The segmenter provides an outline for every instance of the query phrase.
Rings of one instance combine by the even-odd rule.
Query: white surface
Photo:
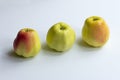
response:
[[[120,35],[119,37],[120,31],[120,0],[98,0],[100,1],[94,0],[0,0],[0,55],[0,80],[120,80]],[[93,15],[97,15],[100,16],[104,18],[108,24],[111,32],[109,41],[107,43],[104,47],[100,48],[93,48],[86,46],[82,43],[80,42],[81,34],[81,29],[84,23],[84,20],[88,17]],[[36,29],[39,33],[41,39],[42,45],[42,49],[39,54],[35,57],[31,59],[24,59],[11,55],[13,49],[12,45],[17,33],[20,29],[25,27],[30,27]],[[51,26],[60,21],[62,21],[67,23],[73,27],[76,32],[76,41],[73,47],[68,51],[61,54],[55,52],[50,50],[47,46],[46,48],[45,40],[46,36],[48,30]]]

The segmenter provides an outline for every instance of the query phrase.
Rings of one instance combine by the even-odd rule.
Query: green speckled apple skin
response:
[[[57,23],[50,28],[47,34],[46,41],[49,47],[57,51],[65,51],[71,48],[73,45],[75,41],[75,33],[73,29],[67,24],[63,22],[58,22],[60,23]]]

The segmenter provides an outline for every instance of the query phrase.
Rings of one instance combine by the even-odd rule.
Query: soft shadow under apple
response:
[[[66,52],[58,51],[57,51],[48,47],[49,46],[45,43],[43,43],[42,46],[42,50],[43,50],[45,54],[50,55],[61,55],[65,53]]]
[[[82,51],[97,51],[101,49],[101,47],[93,47],[89,45],[82,40],[82,38],[79,38],[77,41],[78,46],[79,46]]]
[[[19,56],[13,51],[15,50],[10,50],[5,54],[7,54],[5,59],[11,61],[16,62],[20,62],[27,61],[32,59],[32,57],[28,58],[22,57],[23,56]]]

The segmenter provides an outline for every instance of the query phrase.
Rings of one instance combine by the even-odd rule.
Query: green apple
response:
[[[102,46],[108,41],[109,37],[109,29],[107,24],[103,18],[98,16],[90,16],[92,17],[88,17],[85,21],[82,31],[82,39],[89,45],[95,47],[101,47]]]
[[[46,41],[48,46],[53,49],[57,51],[65,51],[71,48],[73,45],[75,41],[75,33],[73,29],[67,24],[63,22],[59,22],[59,23],[54,24],[49,30],[47,33]]]
[[[41,48],[41,46],[40,39],[38,34],[34,29],[28,28],[23,28],[25,29],[21,29],[18,33],[17,36],[14,41],[13,45],[15,53],[18,55],[25,57],[32,57],[36,55],[37,55]]]

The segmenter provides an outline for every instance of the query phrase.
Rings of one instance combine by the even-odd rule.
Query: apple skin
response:
[[[65,51],[71,48],[73,45],[75,41],[75,33],[73,29],[67,24],[63,22],[60,22],[55,24],[48,30],[46,40],[48,46],[53,49],[57,51]]]
[[[37,55],[41,48],[41,46],[40,39],[38,34],[34,29],[28,28],[25,28],[21,29],[18,33],[16,38],[15,39],[13,43],[14,50],[17,55],[25,57],[32,57],[36,55]]]
[[[100,47],[104,45],[108,40],[109,38],[109,30],[108,26],[103,18],[102,18],[98,16],[90,16],[92,17],[88,17],[85,21],[82,31],[82,39],[89,45],[95,47]]]

